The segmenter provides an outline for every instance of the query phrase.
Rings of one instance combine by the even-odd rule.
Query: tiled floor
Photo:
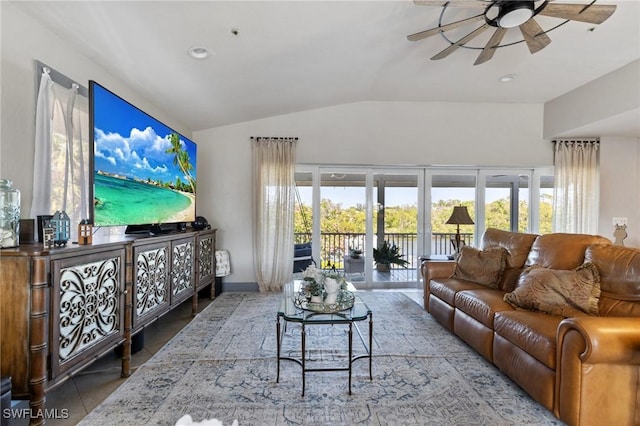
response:
[[[55,389],[46,394],[46,409],[61,417],[47,420],[48,425],[62,426],[75,425],[112,392],[126,380],[120,377],[120,360],[115,353],[111,352]],[[144,348],[138,352],[132,355],[131,365],[133,370],[144,363],[163,346],[192,319],[191,310],[191,302],[187,301],[146,328],[144,332]],[[399,290],[423,306],[422,290],[412,289]],[[28,425],[28,419],[4,419],[3,426],[19,426]],[[28,409],[28,401],[13,401],[12,410]],[[198,311],[204,309],[211,301],[206,297],[200,297]],[[399,291],[397,290],[374,290],[378,291]]]

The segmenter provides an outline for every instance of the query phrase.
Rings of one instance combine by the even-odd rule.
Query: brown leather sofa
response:
[[[425,307],[434,318],[491,362],[558,418],[570,425],[640,425],[640,250],[612,245],[608,239],[596,235],[560,234],[535,235],[488,229],[482,237],[481,249],[501,247],[507,251],[506,267],[495,290],[469,280],[454,278],[455,262],[424,261],[421,266],[424,283]],[[599,315],[565,318],[537,311],[515,309],[502,298],[517,287],[520,275],[527,266],[536,265],[551,269],[570,270],[577,268],[586,261],[594,263],[599,272],[601,293],[598,303]]]

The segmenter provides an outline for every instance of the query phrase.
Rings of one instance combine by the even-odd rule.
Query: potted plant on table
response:
[[[351,247],[349,250],[349,256],[353,259],[360,259],[361,255],[362,257],[363,251],[360,249]]]
[[[385,240],[381,246],[373,249],[373,256],[376,263],[376,269],[381,272],[389,272],[391,264],[396,264],[406,269],[408,262],[407,260],[403,259],[404,255],[400,254],[398,246],[395,244],[389,244],[389,242]]]

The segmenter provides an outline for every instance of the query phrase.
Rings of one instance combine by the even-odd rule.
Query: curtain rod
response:
[[[570,138],[566,139],[555,139],[550,141],[553,143],[564,142],[585,143],[598,143],[600,142],[599,138],[583,138],[585,139],[579,138]]]
[[[44,71],[47,70],[50,76],[52,81],[68,89],[72,88],[74,84],[78,86],[78,93],[83,96],[89,98],[88,90],[85,86],[80,84],[58,71],[45,64],[38,60],[35,60],[36,66],[36,86],[39,90],[39,85],[41,76]],[[36,97],[38,91],[36,89]]]
[[[293,141],[297,141],[298,139],[298,137],[252,137],[249,139],[259,141],[263,139],[271,139],[280,140]]]

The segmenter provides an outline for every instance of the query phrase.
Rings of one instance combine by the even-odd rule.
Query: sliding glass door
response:
[[[316,265],[326,270],[334,270],[345,275],[358,288],[384,287],[413,287],[417,286],[420,251],[419,237],[419,187],[423,175],[422,171],[401,169],[384,170],[367,168],[310,167],[307,171],[301,165],[296,173],[297,197],[295,243],[302,244],[311,240],[313,256]],[[381,254],[385,245],[396,252],[390,259],[384,258],[374,259],[374,251]]]
[[[402,167],[390,168],[301,165],[296,170],[297,194],[295,221],[295,243],[309,245],[316,266],[344,274],[357,288],[413,288],[419,286],[420,258],[424,256],[446,257],[455,255],[457,245],[479,246],[478,237],[489,227],[522,232],[546,232],[550,231],[553,171],[542,169],[506,170],[471,168],[420,168]],[[388,249],[393,252],[391,261],[373,255]],[[469,218],[461,222],[452,213],[466,209]]]
[[[371,284],[374,288],[413,287],[418,280],[419,258],[422,254],[419,249],[418,235],[420,212],[418,195],[422,172],[410,169],[390,169],[373,171],[374,222],[373,226],[374,242],[378,258],[374,260]]]
[[[458,235],[463,244],[474,245],[475,228],[473,224],[448,224],[454,211],[454,207],[465,207],[471,219],[475,222],[476,202],[476,187],[477,179],[475,171],[453,171],[442,170],[430,172],[431,187],[430,192],[430,205],[431,243],[429,248],[429,255],[442,257],[447,256],[453,256]]]

